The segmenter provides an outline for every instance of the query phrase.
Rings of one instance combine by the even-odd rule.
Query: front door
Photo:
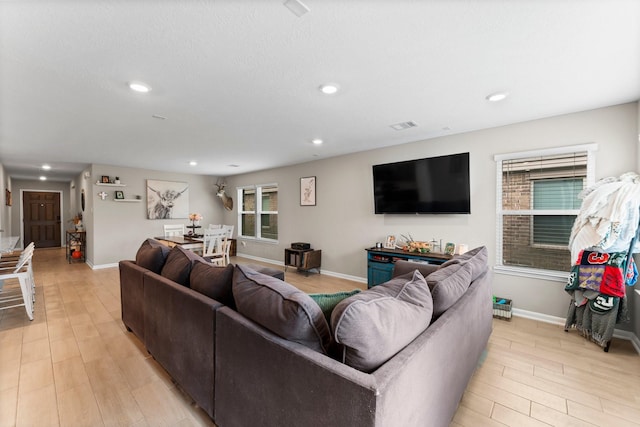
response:
[[[24,191],[23,196],[24,218],[24,242],[25,246],[31,242],[34,242],[36,248],[53,247],[60,247],[61,243],[61,237],[60,230],[61,226],[60,207],[60,193],[54,192],[34,192]]]

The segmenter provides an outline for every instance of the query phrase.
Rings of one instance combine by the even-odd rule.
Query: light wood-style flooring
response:
[[[29,322],[23,307],[0,311],[0,426],[214,426],[213,422],[173,383],[167,374],[149,355],[136,337],[126,331],[120,319],[119,275],[117,268],[92,270],[85,264],[68,264],[61,249],[41,249],[35,251],[34,264],[37,286],[35,321]],[[514,317],[510,322],[496,319],[486,358],[470,382],[451,426],[640,426],[640,358],[628,341],[614,340],[609,353],[586,341],[576,332],[565,333],[559,326]],[[289,268],[285,279],[306,292],[329,292],[363,287],[366,285],[323,275],[311,274],[307,276]],[[250,263],[254,261],[237,258],[231,262]]]

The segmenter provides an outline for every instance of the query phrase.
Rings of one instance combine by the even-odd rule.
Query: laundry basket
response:
[[[512,300],[507,299],[495,296],[493,298],[493,317],[496,318],[506,320],[510,320],[512,316]]]

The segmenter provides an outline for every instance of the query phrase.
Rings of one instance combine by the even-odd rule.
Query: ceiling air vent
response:
[[[404,130],[410,128],[418,126],[415,122],[411,121],[406,121],[408,122],[403,122],[391,125],[389,126],[392,128],[397,131]]]

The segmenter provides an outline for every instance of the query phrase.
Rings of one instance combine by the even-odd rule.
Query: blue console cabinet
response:
[[[395,260],[414,260],[431,264],[435,264],[439,265],[452,258],[450,255],[439,253],[415,253],[403,251],[398,249],[367,248],[367,282],[369,288],[392,279]]]

